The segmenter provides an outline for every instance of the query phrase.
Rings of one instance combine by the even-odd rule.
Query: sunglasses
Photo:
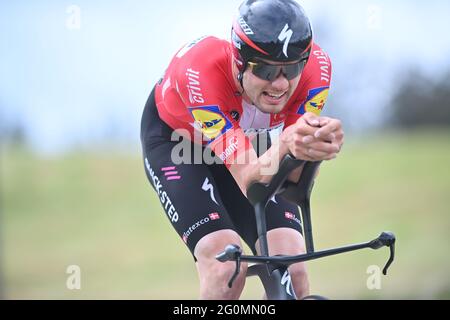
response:
[[[264,80],[273,81],[278,78],[281,72],[285,76],[287,80],[291,80],[297,77],[303,70],[308,59],[303,59],[297,63],[291,64],[275,65],[266,63],[261,61],[255,62],[248,62],[248,64],[251,68],[252,73],[256,76]]]

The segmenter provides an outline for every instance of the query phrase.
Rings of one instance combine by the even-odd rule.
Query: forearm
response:
[[[343,142],[343,133],[340,121],[335,119],[327,118],[320,118],[311,113],[306,113],[294,124],[288,127],[283,131],[278,140],[274,142],[271,148],[259,158],[253,149],[249,149],[238,156],[236,164],[231,165],[230,171],[244,194],[251,183],[256,182],[268,183],[277,171],[281,160],[287,153],[291,153],[295,158],[307,161],[317,161],[330,160],[335,158],[341,147]],[[293,171],[289,176],[289,180],[297,182],[301,174],[302,166],[298,169]]]
[[[272,143],[272,146],[263,154],[259,158],[253,149],[250,149],[246,152],[238,156],[236,163],[230,166],[230,171],[245,196],[248,188],[253,182],[269,183],[273,176],[278,170],[279,164],[284,156],[289,153],[289,148],[280,138]]]

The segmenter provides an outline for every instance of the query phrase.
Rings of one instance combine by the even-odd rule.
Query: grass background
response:
[[[168,222],[157,198],[146,179],[140,154],[128,154],[104,150],[95,152],[80,151],[56,157],[39,157],[24,148],[3,146],[1,157],[2,248],[0,253],[3,275],[2,294],[8,299],[196,299],[198,295],[198,278],[191,256]],[[396,259],[387,277],[383,276],[380,290],[369,290],[366,285],[369,265],[383,266],[388,257],[388,249],[365,250],[308,262],[312,292],[336,299],[450,299],[450,259],[449,254],[450,234],[450,131],[423,130],[412,133],[387,132],[382,135],[347,142],[339,158],[323,165],[312,196],[313,224],[316,250],[370,240],[384,230],[394,231],[397,237]],[[66,268],[70,265],[81,266],[81,290],[68,290]],[[258,279],[250,278],[241,298],[258,300],[262,295]]]

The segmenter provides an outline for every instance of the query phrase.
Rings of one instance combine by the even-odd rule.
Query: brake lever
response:
[[[227,246],[223,252],[217,255],[216,254],[216,259],[221,262],[231,261],[235,261],[236,263],[236,268],[234,273],[228,283],[228,288],[232,288],[233,283],[236,279],[240,272],[242,249],[238,246],[234,244],[230,244],[232,245],[227,245]]]
[[[387,271],[390,266],[394,260],[395,252],[395,238],[394,236],[394,241],[389,245],[390,251],[390,257],[383,270],[383,274],[386,275],[387,275]]]
[[[239,254],[236,258],[236,268],[234,273],[230,280],[229,279],[228,286],[230,288],[232,288],[233,283],[236,279],[240,272],[240,265],[241,261],[240,256]]]
[[[383,274],[386,275],[388,269],[394,260],[395,254],[395,243],[396,239],[395,235],[391,232],[382,232],[380,236],[376,239],[370,242],[369,247],[373,249],[378,249],[384,246],[386,246],[390,248],[390,256],[383,270]]]

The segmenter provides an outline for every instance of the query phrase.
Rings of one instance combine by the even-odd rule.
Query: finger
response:
[[[314,127],[320,127],[320,123],[319,120],[315,119],[305,119],[308,124]]]
[[[330,155],[326,158],[322,160],[326,160],[327,161],[332,160],[337,158],[337,154],[332,154]]]
[[[331,143],[335,142],[336,138],[336,137],[335,133],[330,133],[329,135],[325,136],[322,138],[321,139],[326,142]]]
[[[308,124],[304,121],[301,123],[296,124],[296,128],[295,128],[294,132],[303,136],[309,136],[307,135],[313,136],[318,129],[317,127],[314,127]]]
[[[326,125],[330,122],[331,118],[327,117],[320,117],[319,123],[320,127],[322,127]]]
[[[329,121],[330,122],[316,131],[314,136],[317,138],[321,138],[341,129],[341,123],[339,120],[333,119]]]
[[[335,155],[335,153],[331,153],[323,152],[316,150],[309,148],[311,149],[307,149],[307,155],[312,158],[315,160],[313,161],[318,161],[327,160],[333,158]]]
[[[334,132],[336,140],[339,141],[343,141],[344,137],[344,132],[341,130],[337,130],[339,131]]]
[[[293,150],[291,150],[291,152],[297,160],[298,159],[308,161],[317,161],[317,160],[313,158],[307,153],[307,149],[303,148],[296,148]]]
[[[314,114],[315,113],[307,112],[302,117],[308,124],[312,126],[317,127],[320,125],[320,121],[319,117]]]
[[[314,158],[314,161],[318,161],[331,160],[335,159],[337,156],[337,154],[335,153],[328,154],[320,153],[316,151],[312,151],[308,154],[310,154],[310,156]]]
[[[329,154],[339,152],[340,148],[339,144],[338,143],[334,143],[324,142],[318,141],[320,142],[314,142],[307,145],[308,148],[321,152]]]
[[[304,136],[302,139],[302,142],[305,144],[309,144],[314,142],[315,140],[315,138],[311,135],[306,135],[308,136]]]
[[[321,142],[332,143],[337,142],[335,133],[331,133],[327,135],[319,138],[314,137],[314,135],[308,135],[303,137],[303,141],[306,145],[307,144],[314,142]]]
[[[337,130],[337,124],[334,122],[330,122],[323,127],[322,127],[316,131],[314,136],[317,138],[322,138],[326,136],[327,136]]]

